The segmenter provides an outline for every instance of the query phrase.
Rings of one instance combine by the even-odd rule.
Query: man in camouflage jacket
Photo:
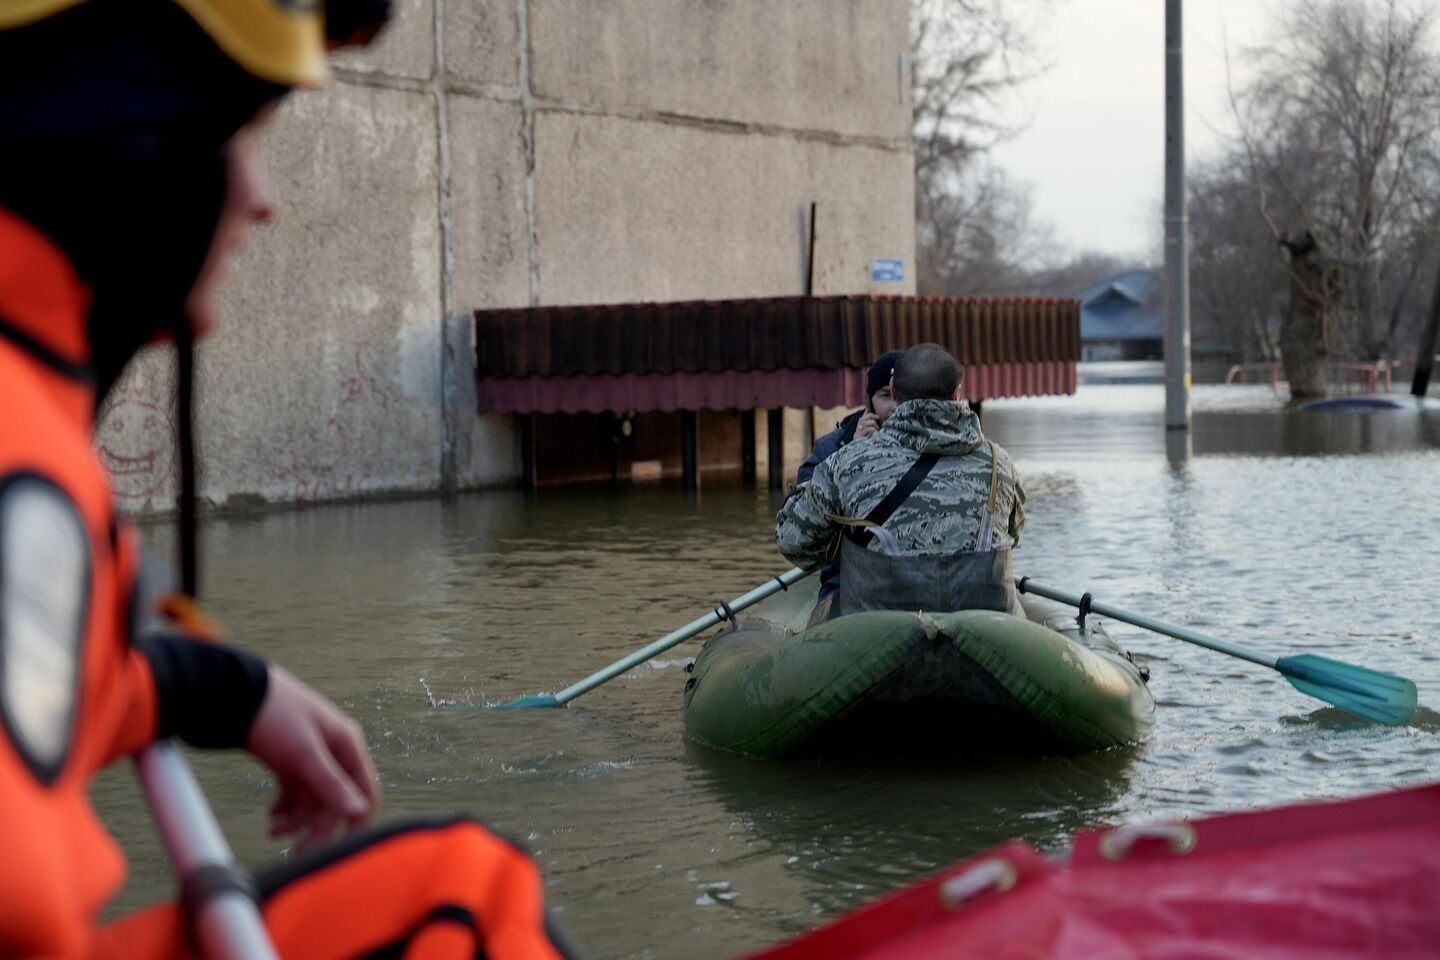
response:
[[[781,552],[796,565],[811,566],[834,556],[841,530],[866,517],[897,485],[922,453],[935,453],[941,458],[916,489],[874,533],[867,549],[898,557],[940,557],[969,552],[999,550],[1017,545],[1024,520],[1024,491],[1009,454],[983,435],[978,417],[960,397],[963,367],[937,344],[921,344],[908,350],[897,363],[893,390],[899,405],[880,430],[865,442],[844,446],[823,462],[784,504],[777,518],[776,539]],[[977,542],[983,527],[991,530],[986,542]],[[994,509],[990,510],[992,475],[994,480]]]

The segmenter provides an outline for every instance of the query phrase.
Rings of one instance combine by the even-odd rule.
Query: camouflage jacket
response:
[[[778,513],[775,537],[782,554],[797,565],[809,566],[830,556],[845,518],[862,519],[897,485],[921,453],[937,453],[941,458],[919,486],[883,525],[894,537],[897,555],[939,555],[1017,545],[1024,520],[1024,491],[1008,453],[984,438],[977,415],[962,401],[911,400],[901,404],[874,436],[843,446],[816,468],[809,482],[798,487]],[[992,534],[990,545],[976,545],[990,492],[992,446],[996,470],[996,507],[991,516]],[[869,549],[881,549],[880,541],[873,541]]]

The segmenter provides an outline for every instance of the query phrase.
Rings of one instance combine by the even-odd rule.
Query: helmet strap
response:
[[[179,564],[183,592],[192,597],[198,596],[198,531],[197,527],[196,466],[194,439],[194,337],[188,321],[183,319],[174,324],[173,331],[176,347],[176,379],[177,443],[180,466],[180,487],[178,504]]]

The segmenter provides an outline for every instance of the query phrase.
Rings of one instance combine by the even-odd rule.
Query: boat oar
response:
[[[181,881],[181,901],[200,956],[210,960],[278,960],[278,955],[253,895],[255,881],[236,863],[219,824],[188,764],[170,740],[157,740],[146,747],[134,758],[139,778],[173,866]],[[144,599],[136,608],[142,617],[137,629],[143,634],[159,628],[159,598],[176,590],[175,573],[157,555],[142,550],[136,588]],[[196,592],[195,550],[192,545],[181,550],[184,593],[193,598]]]
[[[140,777],[173,864],[182,881],[184,896],[200,954],[209,960],[279,960],[252,894],[254,883],[235,862],[221,830],[187,764],[170,741],[158,741],[147,747],[136,759]]]
[[[774,577],[747,593],[717,607],[705,615],[555,694],[541,694],[521,697],[504,704],[502,708],[529,708],[558,707],[608,681],[666,650],[722,622],[731,619],[734,614],[800,581],[820,567],[807,570],[796,568]]]
[[[1310,696],[1362,717],[1387,725],[1406,725],[1411,719],[1417,706],[1417,691],[1414,683],[1406,678],[1311,654],[1274,658],[1191,630],[1127,611],[1093,600],[1089,594],[1079,597],[1039,584],[1026,577],[1016,583],[1020,593],[1030,593],[1201,646],[1277,670],[1297,689]]]

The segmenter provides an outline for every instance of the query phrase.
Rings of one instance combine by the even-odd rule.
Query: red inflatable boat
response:
[[[1219,958],[1253,960],[1312,957],[1334,960],[1440,957],[1440,784],[1352,800],[1309,804],[1189,821],[1130,826],[1078,835],[1069,857],[1049,858],[1024,843],[1011,843],[976,857],[788,943],[752,955],[751,960],[953,960],[967,958],[1015,958],[1057,960]]]

